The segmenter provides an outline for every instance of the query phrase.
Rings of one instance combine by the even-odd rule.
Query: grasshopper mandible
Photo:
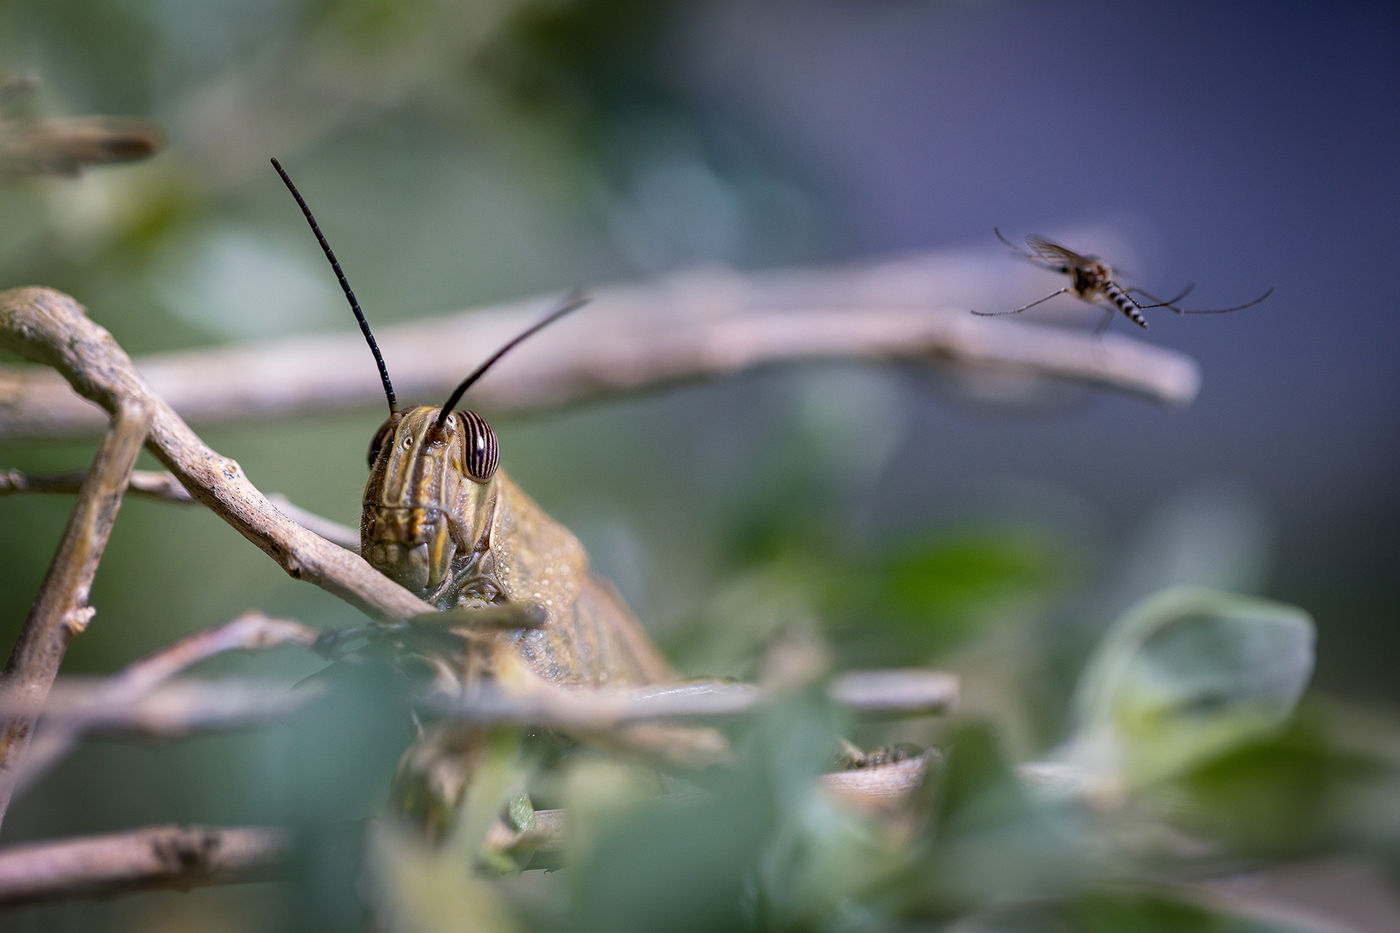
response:
[[[346,277],[306,203],[276,158],[272,163],[302,211],[332,267],[374,357],[388,403],[389,415],[373,436],[368,453],[370,475],[364,493],[361,526],[361,553],[372,566],[441,610],[506,605],[532,605],[543,613],[543,625],[499,633],[530,669],[550,682],[561,684],[645,683],[671,679],[670,669],[641,626],[609,584],[589,571],[587,553],[572,533],[549,516],[498,468],[498,441],[488,422],[475,411],[453,410],[463,395],[493,364],[518,343],[585,302],[571,295],[558,308],[501,347],[457,386],[442,406],[399,409],[384,360]]]

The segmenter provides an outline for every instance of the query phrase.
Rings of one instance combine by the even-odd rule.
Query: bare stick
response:
[[[152,410],[136,398],[114,404],[112,425],[100,444],[91,469],[78,494],[78,498],[56,554],[4,670],[3,684],[34,711],[41,707],[56,676],[71,640],[83,631],[95,612],[87,604],[91,586],[136,460],[151,423]],[[33,723],[31,716],[22,713],[5,721],[0,731],[0,821],[5,814],[15,786],[16,768],[27,747]]]
[[[433,611],[433,607],[379,573],[358,557],[305,529],[281,513],[244,475],[237,463],[209,449],[163,400],[153,393],[109,333],[89,320],[73,299],[47,288],[22,288],[0,293],[0,343],[29,359],[54,367],[84,397],[111,412],[124,404],[146,404],[152,413],[147,445],[197,501],[203,503],[271,557],[293,578],[308,580],[379,618],[402,619]]]
[[[145,716],[148,725],[161,719],[139,705],[141,700],[175,675],[211,657],[232,651],[261,651],[284,645],[313,646],[319,634],[316,630],[297,622],[270,617],[258,612],[248,612],[222,625],[191,634],[130,665],[118,674],[104,680],[87,698],[87,707],[96,712],[120,711]],[[45,726],[35,738],[16,778],[17,789],[23,789],[64,756],[73,746],[83,730],[92,728],[93,724],[54,723],[46,718]],[[266,688],[261,688],[248,698],[249,702],[268,699]],[[45,713],[52,713],[56,697],[52,696]],[[5,704],[8,698],[0,692],[0,704]],[[195,707],[207,707],[210,701],[206,700]]]
[[[773,692],[748,683],[696,680],[641,688],[567,687],[531,682],[523,693],[484,686],[461,698],[433,697],[423,704],[445,718],[485,725],[522,725],[599,733],[639,723],[696,720],[720,720],[746,715],[773,698]],[[314,696],[300,689],[287,705],[265,703],[266,687],[228,679],[212,682],[187,679],[168,684],[151,684],[143,706],[107,703],[106,698],[122,688],[126,673],[90,682],[62,680],[55,686],[53,700],[44,710],[45,722],[65,729],[94,729],[160,737],[197,730],[203,723],[234,718],[250,722],[259,714],[280,715]],[[859,715],[878,717],[932,715],[947,712],[956,702],[958,683],[955,675],[931,670],[852,671],[833,678],[827,689],[832,700]],[[10,711],[14,698],[0,693],[0,716]],[[304,643],[298,633],[289,642]]]
[[[277,877],[289,854],[290,840],[285,830],[269,827],[217,827],[172,825],[145,828],[128,832],[12,846],[0,850],[0,906],[160,888],[180,888],[257,881]]]
[[[150,121],[133,118],[101,116],[39,120],[23,118],[8,112],[13,104],[32,95],[41,82],[33,74],[10,77],[0,76],[0,181],[35,175],[77,176],[85,167],[145,159],[163,147],[164,135],[160,127]]]
[[[316,682],[306,686],[239,678],[182,678],[115,705],[101,704],[106,685],[100,678],[95,684],[84,684],[88,678],[59,679],[43,712],[42,726],[70,739],[90,735],[163,740],[176,739],[215,731],[264,725],[294,715],[314,700],[325,695],[325,686]],[[38,778],[40,766],[50,764],[31,754],[20,766],[21,788]],[[40,740],[48,733],[41,731]]]
[[[185,888],[280,878],[290,847],[288,831],[273,827],[242,827],[232,828],[161,826],[108,835],[27,844],[0,849],[0,906],[173,887]],[[895,764],[823,775],[818,785],[848,804],[896,812],[922,780],[934,753],[927,753]],[[566,849],[567,817],[565,810],[536,810],[531,830],[513,831],[498,823],[488,834],[485,847],[498,852],[528,852],[557,857]],[[691,798],[678,795],[677,803]]]
[[[291,842],[287,831],[276,827],[243,827],[229,828],[168,826],[147,828],[116,834],[28,844],[0,849],[0,906],[71,898],[84,895],[130,893],[155,888],[178,887],[183,888],[281,878]],[[822,774],[818,786],[847,804],[887,813],[899,813],[939,760],[939,753],[931,750],[898,763]],[[488,850],[510,853],[534,852],[553,865],[564,852],[568,828],[567,812],[559,809],[536,810],[531,830],[515,831],[496,823],[484,841]],[[1070,794],[1083,793],[1079,782],[1066,783],[1026,772],[1021,775],[1032,787],[1061,789]],[[694,795],[673,795],[679,804]]]
[[[304,527],[345,548],[359,553],[359,534],[357,530],[298,507],[283,495],[273,493],[266,497],[281,513]],[[0,472],[0,496],[24,493],[76,494],[85,474],[69,473],[35,475],[13,469]],[[166,471],[133,471],[127,494],[161,501],[184,504],[198,504],[173,475]]]
[[[38,175],[77,176],[83,169],[94,166],[135,161],[147,158],[159,151],[165,141],[160,128],[150,121],[131,118],[101,117],[80,117],[43,120],[0,120],[0,181]]]
[[[108,835],[20,845],[0,849],[0,906],[174,887],[185,888],[280,878],[291,845],[288,831],[274,827],[227,828],[162,826]],[[896,812],[922,780],[933,752],[893,765],[822,775],[818,785],[848,804]],[[492,826],[484,843],[488,850],[509,853],[531,852],[556,861],[565,849],[568,822],[566,810],[535,810],[532,829],[516,832],[499,823]],[[674,795],[678,804],[694,795]]]
[[[716,378],[756,367],[815,360],[905,361],[928,365],[956,364],[1080,382],[1135,394],[1168,404],[1188,404],[1198,390],[1199,374],[1193,361],[1174,351],[1115,334],[1098,343],[1088,334],[1019,321],[1016,327],[971,316],[962,303],[999,301],[1011,281],[991,264],[955,254],[925,254],[869,266],[742,275],[722,269],[678,275],[649,286],[614,286],[590,290],[595,298],[584,314],[539,336],[475,387],[478,407],[495,413],[546,408],[687,381]],[[153,390],[189,420],[204,423],[366,408],[382,403],[383,393],[357,334],[346,333],[144,358],[138,365]],[[536,319],[549,298],[538,298],[379,330],[379,342],[388,360],[414,360],[399,372],[399,396],[435,402],[462,378],[465,347],[499,345]],[[0,439],[91,434],[99,420],[50,373],[0,370]]]

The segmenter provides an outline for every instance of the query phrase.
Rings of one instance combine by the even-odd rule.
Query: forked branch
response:
[[[0,471],[0,496],[24,493],[59,494],[76,494],[86,474],[79,473],[30,474],[14,469]],[[351,551],[358,551],[361,542],[357,530],[299,507],[282,495],[273,493],[266,496],[277,510],[300,525]],[[173,475],[167,472],[138,470],[133,472],[126,494],[160,501],[184,504],[198,504]]]
[[[28,747],[35,713],[42,707],[71,641],[84,630],[94,612],[87,603],[93,580],[154,412],[142,399],[134,398],[114,401],[112,423],[97,451],[91,470],[79,489],[77,501],[55,556],[0,679],[8,692],[19,700],[19,708],[0,722],[0,821],[5,814],[15,787],[18,765]]]
[[[14,786],[20,791],[61,759],[85,732],[95,726],[94,717],[133,717],[149,726],[169,721],[169,703],[164,709],[165,719],[141,702],[181,672],[218,655],[234,651],[262,651],[285,645],[314,646],[318,636],[316,629],[294,621],[270,617],[258,612],[248,612],[222,625],[190,634],[88,687],[78,703],[87,716],[72,717],[63,715],[63,688],[50,695],[50,701],[44,708],[45,724],[31,744],[27,755],[16,767]],[[261,720],[280,709],[277,695],[270,696],[265,686],[236,697],[233,718],[249,713]],[[211,699],[207,697],[192,705],[184,697],[175,700],[180,717],[188,716],[191,711],[210,714]],[[0,716],[6,713],[22,699],[12,690],[4,689],[0,691]],[[230,717],[227,708],[213,710],[226,723]],[[207,717],[199,726],[206,729],[213,727]],[[227,699],[228,690],[218,699]]]
[[[49,289],[33,287],[0,292],[0,343],[30,360],[51,366],[84,397],[111,413],[125,406],[144,406],[151,413],[147,446],[195,499],[208,507],[275,560],[291,576],[314,583],[378,618],[401,619],[432,611],[432,607],[371,568],[362,559],[307,530],[280,512],[244,475],[236,462],[221,456],[204,444],[163,399],[154,394],[110,334],[87,318],[80,306],[67,296]]]

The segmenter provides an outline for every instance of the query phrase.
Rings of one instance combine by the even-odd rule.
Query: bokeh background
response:
[[[1125,280],[1163,294],[1194,280],[1201,305],[1236,304],[1273,285],[1264,305],[1219,318],[1155,315],[1147,339],[1194,355],[1205,373],[1199,400],[1177,412],[1123,397],[1072,391],[1017,410],[987,405],[937,373],[850,365],[791,369],[525,419],[497,419],[505,469],[587,544],[594,559],[689,670],[747,674],[762,638],[795,618],[826,626],[840,665],[938,662],[970,672],[970,698],[1004,720],[1024,755],[1055,742],[1073,672],[1106,622],[1136,598],[1172,582],[1201,582],[1297,603],[1318,620],[1318,689],[1392,710],[1397,699],[1400,418],[1400,284],[1392,257],[1400,195],[1400,12],[1390,3],[855,2],[851,0],[614,0],[26,3],[0,6],[0,70],[39,75],[36,114],[135,114],[165,126],[169,148],[147,163],[0,186],[0,285],[46,284],[71,293],[134,355],[354,327],[330,273],[266,159],[278,154],[307,194],[373,322],[380,325],[578,284],[641,279],[716,261],[745,269],[828,264],[938,247],[1004,255],[991,230],[1050,235],[1093,253],[1095,233],[1121,246]],[[199,510],[128,500],[93,592],[99,616],[68,655],[71,673],[108,672],[174,638],[255,607],[322,625],[353,624],[349,608],[291,579],[214,517]],[[265,813],[269,766],[255,739],[220,736],[169,747],[95,746],[14,806],[4,834],[12,840],[176,820],[255,822]],[[262,488],[349,524],[357,519],[366,444],[382,413],[366,412],[202,430]],[[0,502],[0,633],[9,645],[39,584],[71,504],[63,499],[12,497]],[[36,471],[85,468],[94,444],[88,442],[5,444],[0,464]],[[1031,314],[1087,329],[1096,318],[1064,298]],[[138,899],[108,907],[111,922],[148,922]],[[235,670],[297,669],[297,658],[229,662]]]

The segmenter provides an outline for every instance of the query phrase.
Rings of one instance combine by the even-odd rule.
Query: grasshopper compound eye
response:
[[[465,474],[475,482],[484,483],[490,480],[497,470],[499,455],[498,442],[493,430],[485,419],[475,411],[463,410],[454,413],[454,419],[463,437],[465,456],[463,467]]]

